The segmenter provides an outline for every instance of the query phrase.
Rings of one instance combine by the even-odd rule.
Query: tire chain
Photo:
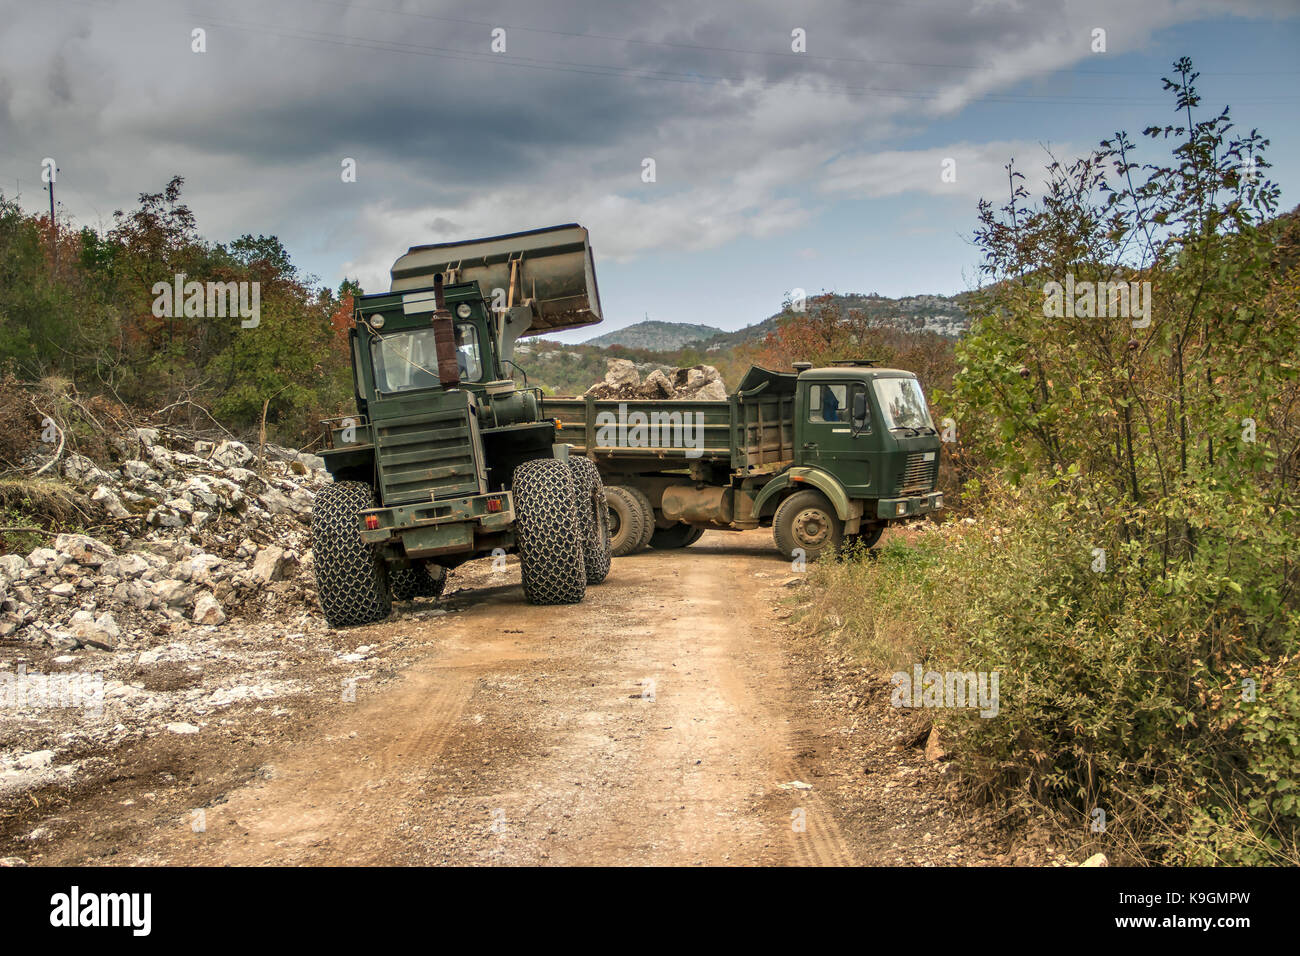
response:
[[[580,527],[584,548],[586,579],[588,585],[603,583],[611,567],[612,554],[610,543],[607,497],[601,476],[595,463],[584,457],[571,456],[568,461],[576,488]]]
[[[393,569],[389,571],[390,590],[395,600],[407,601],[417,597],[426,597],[437,598],[442,594],[446,577],[434,578],[423,565],[413,565],[409,568]]]
[[[328,484],[317,493],[313,507],[312,530],[313,561],[318,594],[323,612],[331,628],[372,623],[387,618],[391,612],[391,597],[384,565],[376,559],[373,549],[360,540],[358,518],[361,511],[374,506],[374,493],[371,486],[362,482],[345,481]]]
[[[582,536],[571,469],[564,462],[553,459],[535,459],[518,465],[514,472],[512,485],[515,501],[517,539],[525,597],[531,604],[544,605],[579,603],[585,595],[586,577]]]

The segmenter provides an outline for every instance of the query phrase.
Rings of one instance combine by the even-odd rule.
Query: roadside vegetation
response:
[[[175,176],[160,192],[141,194],[137,208],[115,212],[111,228],[99,231],[24,213],[16,203],[0,194],[0,369],[25,383],[54,379],[68,383],[64,393],[100,396],[121,406],[150,410],[178,423],[198,425],[213,415],[232,431],[259,428],[265,405],[268,430],[281,441],[305,440],[319,418],[331,416],[350,392],[346,343],[335,333],[341,317],[349,316],[353,282],[333,292],[298,271],[277,237],[246,235],[222,244],[201,238],[193,213],[182,201],[183,178]],[[220,319],[154,315],[155,283],[174,283],[178,274],[187,282],[260,282],[260,315],[256,328],[242,327],[239,314]]]
[[[1180,60],[1164,84],[1173,101],[1172,122],[1144,129],[1141,142],[1117,132],[1082,159],[1050,162],[1046,195],[1029,197],[1013,164],[1008,166],[1008,199],[1000,208],[981,202],[977,238],[988,283],[974,296],[972,332],[958,344],[952,386],[931,400],[957,423],[968,518],[888,539],[873,560],[861,555],[816,568],[825,591],[813,613],[881,669],[1000,673],[1000,708],[994,719],[956,708],[933,712],[975,798],[1003,805],[1010,822],[1055,824],[1087,849],[1103,849],[1123,861],[1171,864],[1296,864],[1300,798],[1300,374],[1300,215],[1277,215],[1278,188],[1267,179],[1266,139],[1202,105],[1190,61]],[[1151,283],[1150,320],[1045,307],[1045,283],[1116,281]]]

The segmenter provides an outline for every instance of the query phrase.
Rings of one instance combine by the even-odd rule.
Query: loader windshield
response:
[[[371,350],[376,388],[379,392],[390,393],[418,389],[438,387],[440,382],[437,370],[437,357],[433,328],[421,328],[407,331],[390,333],[372,341]],[[455,341],[457,360],[462,381],[472,382],[481,380],[482,374],[481,354],[476,328],[471,324],[460,324],[455,327]]]

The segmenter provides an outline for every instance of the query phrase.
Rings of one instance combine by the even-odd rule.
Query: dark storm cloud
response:
[[[700,248],[792,228],[828,190],[866,197],[908,189],[876,156],[897,135],[1023,80],[1074,64],[1086,54],[1089,27],[1108,25],[1115,50],[1133,47],[1160,26],[1226,8],[1220,0],[1037,4],[995,0],[907,3],[818,0],[798,5],[769,0],[724,5],[680,0],[619,3],[519,0],[438,6],[399,0],[287,0],[283,3],[140,0],[52,0],[40,5],[0,0],[0,173],[36,177],[41,156],[58,157],[67,207],[82,217],[124,205],[179,172],[205,232],[220,238],[248,230],[307,234],[359,270],[380,268],[395,247],[458,230],[497,232],[586,216],[601,228],[604,252],[625,257],[652,248]],[[358,181],[344,186],[338,173],[344,156],[358,160]],[[207,53],[191,53],[192,29],[206,29]],[[807,32],[807,55],[790,50],[795,27]],[[492,30],[505,29],[506,52],[491,52]],[[647,157],[658,165],[653,186],[640,178]],[[819,184],[823,171],[833,171],[833,186]],[[894,170],[908,158],[890,154]]]

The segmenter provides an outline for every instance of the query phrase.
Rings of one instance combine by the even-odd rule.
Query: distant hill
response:
[[[691,345],[705,351],[725,350],[744,343],[763,339],[777,328],[781,320],[790,315],[783,312],[731,333],[705,325],[654,320],[644,321],[594,337],[581,344],[598,347],[620,346],[655,351],[671,351]],[[960,337],[970,325],[965,309],[967,296],[918,295],[895,299],[878,295],[844,294],[831,297],[843,312],[856,308],[880,323],[911,331],[929,331],[951,338]]]
[[[656,351],[672,351],[681,348],[690,343],[714,338],[725,333],[720,328],[704,325],[652,320],[647,320],[599,335],[581,344],[599,347],[618,346]]]

